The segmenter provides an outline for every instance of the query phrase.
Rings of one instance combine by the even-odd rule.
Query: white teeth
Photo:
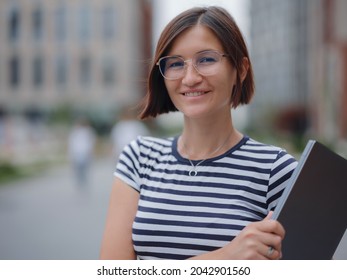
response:
[[[191,92],[183,94],[188,97],[192,97],[199,96],[205,94],[204,92]]]

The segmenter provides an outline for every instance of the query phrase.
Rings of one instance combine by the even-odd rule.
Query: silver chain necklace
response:
[[[209,158],[206,158],[200,161],[195,165],[193,163],[191,159],[190,159],[188,154],[186,153],[188,159],[192,167],[192,169],[188,172],[189,176],[197,176],[198,172],[196,170],[197,167]],[[233,130],[232,130],[228,136],[222,144],[217,149],[212,152],[214,153],[210,153],[211,156],[215,154],[222,149],[230,138],[232,134]],[[182,144],[185,151],[187,151],[188,150],[186,146],[182,140]]]

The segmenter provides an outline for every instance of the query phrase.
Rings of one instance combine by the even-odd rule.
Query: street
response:
[[[0,187],[0,260],[93,260],[98,259],[100,246],[108,205],[109,195],[111,188],[115,163],[108,159],[93,161],[90,172],[89,185],[81,187],[76,185],[72,171],[68,165],[49,170],[38,176],[28,179],[20,180]]]

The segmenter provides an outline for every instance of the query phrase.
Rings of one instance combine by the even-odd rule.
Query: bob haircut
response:
[[[160,114],[177,111],[177,109],[171,100],[168,93],[162,76],[156,63],[160,58],[167,55],[175,39],[184,31],[197,25],[201,25],[207,27],[212,30],[221,43],[225,52],[233,66],[237,71],[236,87],[232,90],[230,103],[232,108],[236,108],[240,105],[249,103],[254,93],[254,81],[252,68],[247,48],[243,37],[234,19],[224,8],[213,6],[207,7],[197,7],[189,9],[183,12],[170,21],[163,31],[158,41],[154,57],[149,73],[147,87],[147,93],[144,99],[142,111],[139,118],[144,119],[150,117],[155,117]],[[249,64],[249,69],[242,84],[239,73],[241,73],[243,68],[243,58],[248,58]]]

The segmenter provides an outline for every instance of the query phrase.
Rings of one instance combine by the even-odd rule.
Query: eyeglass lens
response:
[[[218,69],[219,62],[222,60],[223,55],[215,51],[206,51],[197,54],[190,60],[185,60],[181,57],[175,56],[164,57],[159,60],[160,71],[165,78],[170,79],[176,79],[184,77],[186,66],[187,68],[187,62],[191,60],[193,65],[196,70],[202,75],[206,76],[215,74]]]

